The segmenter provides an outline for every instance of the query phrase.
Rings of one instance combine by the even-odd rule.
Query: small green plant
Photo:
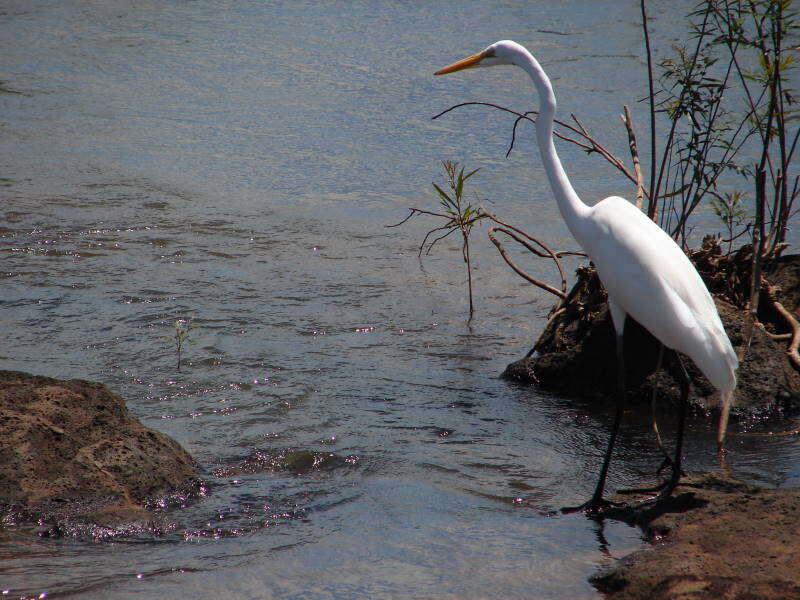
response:
[[[174,321],[175,332],[173,336],[163,336],[163,339],[168,342],[174,343],[177,356],[177,369],[180,373],[181,367],[182,352],[184,341],[195,345],[197,341],[189,337],[191,331],[199,327],[193,324],[196,315],[192,314],[189,318],[179,318]]]
[[[462,233],[462,255],[467,271],[469,299],[469,315],[471,320],[474,313],[470,254],[469,247],[469,236],[473,226],[476,222],[490,216],[480,208],[466,202],[464,198],[464,183],[477,172],[479,168],[466,173],[464,167],[459,168],[459,163],[445,159],[442,163],[445,173],[447,191],[434,182],[432,184],[440,199],[444,212],[438,212],[417,208],[410,208],[410,214],[400,222],[386,227],[396,227],[403,224],[416,215],[427,215],[444,219],[444,224],[429,231],[425,236],[419,248],[419,255],[430,254],[436,243],[458,230]],[[438,232],[445,232],[430,241],[431,236]]]
[[[462,234],[462,257],[466,266],[470,309],[469,316],[471,321],[474,313],[473,291],[469,242],[469,237],[473,227],[477,222],[486,219],[495,224],[487,228],[487,236],[496,247],[507,264],[519,275],[532,284],[553,294],[563,300],[566,296],[566,281],[560,259],[563,255],[585,254],[568,251],[555,252],[542,242],[521,229],[501,220],[482,206],[475,207],[464,199],[464,186],[466,181],[480,170],[479,168],[466,173],[464,167],[459,168],[459,163],[445,159],[442,163],[445,173],[447,191],[437,183],[432,184],[440,199],[444,212],[438,212],[412,207],[408,216],[398,223],[386,227],[398,227],[417,215],[430,215],[444,220],[444,224],[428,231],[419,247],[419,256],[430,253],[437,242],[458,231]],[[553,260],[561,279],[561,286],[560,290],[545,282],[533,277],[517,266],[495,234],[499,232],[506,235],[535,255]],[[439,232],[445,232],[437,236],[431,240],[431,236]]]
[[[469,236],[473,225],[480,215],[480,211],[464,201],[463,191],[465,181],[474,175],[480,168],[475,169],[466,174],[463,165],[459,170],[457,162],[446,160],[442,163],[446,175],[449,193],[443,190],[436,182],[431,183],[439,196],[446,215],[449,219],[445,226],[451,232],[459,229],[462,235],[462,255],[467,272],[470,313],[471,318],[474,312],[471,269],[469,245]]]
[[[743,203],[743,195],[741,191],[736,190],[732,192],[720,194],[712,191],[711,207],[715,214],[720,218],[727,230],[728,235],[727,239],[723,240],[728,242],[728,253],[730,254],[733,242],[736,238],[746,233],[749,228],[749,224],[745,226],[744,230],[734,235],[735,231],[745,225],[744,221],[748,213],[747,209]]]

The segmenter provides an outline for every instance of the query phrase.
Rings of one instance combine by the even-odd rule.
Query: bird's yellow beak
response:
[[[434,75],[443,75],[457,71],[475,67],[486,57],[492,56],[495,54],[490,50],[488,49],[467,57],[453,63],[435,72]]]

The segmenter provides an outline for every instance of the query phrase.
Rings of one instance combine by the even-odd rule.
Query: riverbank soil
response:
[[[608,517],[636,524],[641,527],[652,546],[628,556],[612,567],[591,578],[591,583],[611,600],[697,600],[706,599],[729,600],[783,600],[800,597],[800,488],[770,489],[744,483],[713,474],[707,474],[683,481],[669,500],[650,507],[616,509],[609,512]]]
[[[152,529],[164,526],[158,517],[146,508],[148,501],[158,496],[192,487],[196,471],[194,460],[179,444],[167,436],[142,425],[128,410],[123,399],[102,384],[79,380],[61,380],[12,371],[0,371],[0,515],[3,524],[38,523],[40,534],[90,533]]]

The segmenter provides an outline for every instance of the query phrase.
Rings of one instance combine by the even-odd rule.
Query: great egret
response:
[[[596,510],[607,504],[602,498],[608,469],[624,406],[624,388],[623,334],[626,316],[630,315],[648,330],[666,347],[689,356],[709,380],[721,393],[721,411],[717,437],[719,448],[723,446],[730,407],[736,382],[737,357],[723,327],[713,300],[697,271],[681,249],[669,235],[632,204],[620,197],[611,196],[592,206],[583,203],[574,190],[557,155],[553,140],[553,129],[556,101],[550,80],[538,62],[527,49],[515,42],[506,40],[494,43],[484,50],[440,69],[435,76],[475,67],[514,65],[523,69],[531,78],[540,98],[540,109],[536,124],[537,139],[543,165],[563,218],[571,233],[594,263],[608,294],[608,304],[615,330],[618,368],[618,394],[616,414],[599,479],[593,497],[578,509]],[[672,475],[661,493],[667,497],[677,484],[681,471],[682,434],[688,396],[689,380],[682,365],[681,400],[675,458],[672,465]]]

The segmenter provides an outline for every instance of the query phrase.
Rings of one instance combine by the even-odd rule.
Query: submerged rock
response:
[[[230,477],[242,474],[251,474],[282,471],[297,474],[302,474],[317,470],[329,469],[353,461],[351,457],[343,459],[331,452],[321,452],[302,449],[282,448],[284,449],[255,449],[246,457],[237,464],[218,468],[212,472],[217,477]]]
[[[126,408],[124,400],[102,384],[79,380],[61,380],[11,371],[0,371],[0,504],[5,522],[37,521],[49,530],[60,532],[79,531],[97,526],[107,531],[163,528],[164,523],[145,507],[148,501],[158,496],[195,486],[196,466],[190,455],[174,440],[141,424]]]

